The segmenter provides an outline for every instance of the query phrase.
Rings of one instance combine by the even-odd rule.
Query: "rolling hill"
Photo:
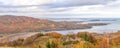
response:
[[[60,30],[75,29],[82,29],[91,28],[91,26],[82,24],[77,24],[77,25],[73,23],[64,21],[62,22],[56,22],[44,19],[33,18],[31,17],[21,16],[7,15],[1,15],[0,18],[0,33],[9,33],[24,32],[34,32],[47,31],[56,30]]]

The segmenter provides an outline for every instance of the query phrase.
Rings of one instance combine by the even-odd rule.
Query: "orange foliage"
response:
[[[64,36],[63,35],[59,33],[55,32],[49,32],[51,33],[46,33],[46,35],[56,38],[60,38]]]
[[[59,39],[51,39],[47,42],[46,47],[49,48],[64,48],[63,44],[62,43]]]
[[[55,28],[53,27],[56,27],[54,25],[55,23],[51,21],[43,19],[42,20],[40,19],[30,17],[20,16],[13,16],[10,15],[6,16],[0,16],[0,31],[1,29],[0,33],[9,32],[13,32],[11,33],[18,32],[27,32],[36,31],[36,32],[40,30],[41,29],[42,31],[43,27],[45,29],[49,27]],[[48,26],[48,24],[49,22],[50,24],[49,25],[52,25],[50,26]],[[49,28],[49,29],[50,29],[51,28]]]
[[[96,47],[99,48],[111,48],[110,42],[109,38],[105,38],[101,40],[96,42],[98,43]]]
[[[91,43],[83,41],[80,41],[80,42],[74,45],[73,48],[97,48]]]

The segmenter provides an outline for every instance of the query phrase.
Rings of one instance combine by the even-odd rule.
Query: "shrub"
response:
[[[46,47],[49,48],[64,48],[64,47],[60,40],[58,39],[51,39],[46,43]]]
[[[105,38],[101,39],[103,40],[98,40],[96,46],[96,48],[112,48],[109,42],[109,39]]]
[[[74,45],[73,48],[94,48],[96,47],[92,44],[88,42],[82,41],[80,41],[80,42]]]
[[[55,32],[49,32],[51,33],[46,33],[46,35],[54,38],[61,38],[63,35],[59,33]]]
[[[92,43],[96,40],[93,38],[93,36],[86,32],[81,32],[83,33],[78,33],[77,36],[79,36],[79,37],[84,39],[84,40]]]

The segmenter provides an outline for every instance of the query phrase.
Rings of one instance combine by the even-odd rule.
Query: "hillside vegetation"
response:
[[[44,33],[46,34],[41,33],[34,35],[25,39],[21,39],[15,40],[11,42],[3,44],[0,44],[0,46],[5,47],[21,48],[120,48],[120,35],[119,37],[120,33],[119,35],[120,32],[112,33],[107,33],[101,34],[93,33],[83,32],[79,32],[76,34],[72,33],[71,35],[71,33],[64,35],[54,32],[50,32],[48,33]],[[106,35],[104,34],[108,34],[108,36]]]
[[[44,19],[39,19],[30,17],[20,16],[7,15],[5,16],[0,16],[0,31],[1,29],[0,33],[8,33],[23,32],[34,32],[45,31],[49,31],[53,30],[51,31],[56,30],[60,30],[75,29],[82,29],[91,28],[91,26],[82,24],[76,24],[69,22],[64,21],[62,22],[56,22]]]

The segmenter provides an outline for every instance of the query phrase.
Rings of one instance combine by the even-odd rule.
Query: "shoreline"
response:
[[[54,31],[66,31],[66,30],[84,30],[84,29],[90,29],[93,28],[93,26],[104,26],[104,25],[109,25],[109,23],[91,23],[91,24],[88,23],[88,24],[85,24],[85,25],[91,26],[91,27],[85,27],[85,28],[66,28],[66,29],[53,29],[53,30],[46,30],[46,31],[42,31],[41,29],[40,31],[35,31],[35,32],[51,32],[51,31],[54,32]],[[6,35],[9,35],[9,34],[20,33],[20,32],[8,32],[7,33],[5,32],[5,33],[0,33],[0,37],[6,36]],[[97,25],[94,25],[94,24],[97,24]],[[91,24],[93,24],[91,25]],[[22,33],[22,32],[21,32]],[[28,32],[29,33],[29,32]]]

